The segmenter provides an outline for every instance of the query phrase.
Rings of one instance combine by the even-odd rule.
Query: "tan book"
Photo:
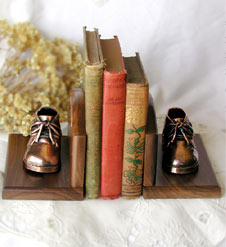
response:
[[[125,123],[124,134],[124,145],[123,160],[122,183],[122,196],[125,198],[132,199],[140,196],[142,191],[143,171],[144,156],[145,140],[145,136],[147,117],[148,105],[149,85],[144,72],[138,53],[137,52],[135,57],[124,57],[125,68],[127,72],[126,97]]]
[[[103,81],[103,58],[100,46],[99,34],[97,29],[94,29],[94,31],[87,31],[84,26],[84,61],[85,65],[84,70],[84,80],[85,102],[85,112],[87,140],[86,165],[85,188],[87,198],[98,198],[100,194],[100,176],[101,154],[101,133],[102,111],[102,103]]]

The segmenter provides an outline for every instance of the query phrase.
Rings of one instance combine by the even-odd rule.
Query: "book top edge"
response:
[[[84,26],[83,33],[84,52],[84,62],[90,65],[95,65],[103,63],[103,57],[101,48],[100,43],[100,37],[98,31],[99,30],[95,28],[94,31],[87,31],[85,27]]]

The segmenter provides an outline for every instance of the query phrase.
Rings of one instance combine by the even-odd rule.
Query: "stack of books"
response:
[[[148,105],[149,85],[145,75],[141,61],[138,52],[132,57],[123,57],[117,35],[110,39],[101,39],[97,29],[93,31],[88,31],[84,28],[84,75],[85,109],[87,141],[85,184],[86,198],[92,198],[115,199],[121,196],[128,199],[139,197],[142,190],[143,170],[145,139]]]

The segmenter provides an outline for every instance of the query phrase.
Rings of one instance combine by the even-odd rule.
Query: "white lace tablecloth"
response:
[[[86,25],[88,29],[98,27],[103,38],[109,38],[118,34],[124,56],[133,56],[136,51],[140,52],[141,59],[150,84],[150,90],[154,98],[157,115],[160,116],[159,129],[162,129],[163,117],[169,107],[174,106],[180,106],[186,110],[191,121],[194,125],[196,132],[200,132],[223,193],[222,197],[218,199],[183,199],[145,200],[141,198],[134,200],[126,200],[120,199],[112,201],[96,200],[87,200],[79,202],[63,201],[14,201],[0,200],[0,247],[37,247],[69,247],[73,246],[96,247],[126,247],[130,246],[139,247],[207,247],[218,246],[223,241],[221,247],[225,246],[226,230],[225,164],[225,80],[225,56],[224,52],[225,44],[225,0],[148,0],[82,0],[78,1],[70,0],[0,0],[0,18],[7,18],[10,22],[29,21],[39,28],[43,34],[51,38],[58,36],[82,44],[82,26]],[[0,190],[2,190],[7,148],[7,135],[0,134]]]

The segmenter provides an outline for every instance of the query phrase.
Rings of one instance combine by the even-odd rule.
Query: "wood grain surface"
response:
[[[81,136],[86,135],[85,124],[85,97],[83,89],[79,88],[72,88],[71,92],[70,93],[70,105],[68,123],[69,136]]]
[[[61,147],[61,169],[57,173],[47,174],[42,174],[29,171],[23,168],[23,157],[29,137],[25,137],[19,134],[10,134],[8,144],[8,151],[6,165],[6,170],[4,182],[4,186],[2,195],[3,199],[19,199],[52,200],[83,200],[83,188],[72,188],[70,185],[70,171],[69,148],[69,138],[64,136],[62,138]]]
[[[85,118],[85,97],[83,89],[79,88],[73,88],[70,93],[70,105],[68,125],[68,134],[70,138],[70,165],[71,169],[70,176],[70,183],[72,187],[84,188],[84,181],[85,163],[86,145],[86,141]]]
[[[157,147],[157,128],[156,117],[154,107],[153,99],[150,93],[149,95],[149,102],[148,111],[147,124],[145,140],[145,146],[144,167],[144,171],[143,186],[152,186],[154,183],[155,179],[156,167]]]
[[[156,172],[155,183],[151,186],[143,186],[143,196],[145,199],[152,198],[215,198],[221,196],[221,190],[218,183],[214,172],[211,165],[207,154],[204,146],[201,139],[200,135],[196,134],[194,138],[195,143],[199,154],[199,162],[200,164],[199,169],[196,173],[184,175],[172,174],[167,173],[162,170],[162,136],[158,134],[158,143],[157,164],[157,168]],[[150,174],[145,174],[146,177]]]

